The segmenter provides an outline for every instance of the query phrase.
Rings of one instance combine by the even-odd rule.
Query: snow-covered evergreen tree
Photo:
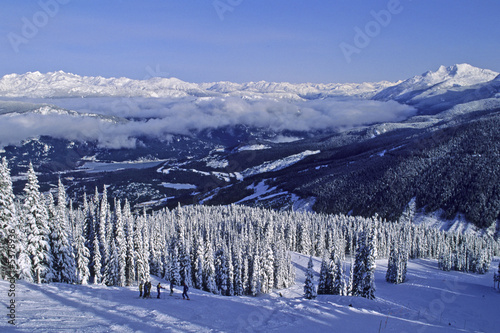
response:
[[[317,294],[319,295],[328,294],[329,288],[327,284],[327,275],[329,274],[325,255],[323,255],[322,261],[321,263],[319,279],[318,284]]]
[[[313,261],[312,256],[310,256],[306,273],[306,278],[304,288],[304,297],[307,299],[312,299],[316,298],[317,294],[316,287],[314,283],[314,278]]]
[[[23,249],[22,239],[24,235],[20,231],[15,204],[15,197],[13,193],[12,182],[8,165],[6,158],[4,156],[0,163],[0,278],[4,279],[12,276],[18,278],[20,274],[20,263],[18,259]]]
[[[131,211],[129,202],[126,200],[123,208],[123,212],[122,216],[124,221],[126,242],[126,249],[125,253],[126,257],[125,262],[125,285],[129,286],[133,284],[136,280],[136,255],[134,241],[134,232],[135,234],[133,217]]]
[[[207,242],[207,246],[205,248],[204,262],[203,275],[203,290],[217,294],[218,292],[216,282],[216,275],[214,261],[214,257],[212,249],[210,242]]]
[[[223,249],[219,249],[215,255],[215,259],[214,263],[215,267],[215,280],[217,287],[218,293],[225,296],[228,294],[228,288],[229,290],[228,281],[228,262],[225,251]]]
[[[366,262],[366,234],[362,231],[358,234],[356,244],[357,244],[354,265],[353,269],[352,290],[352,296],[360,296],[363,294],[364,286],[364,279],[367,271]]]
[[[193,271],[194,277],[193,281],[194,283],[194,287],[198,289],[202,289],[203,287],[203,265],[204,253],[203,246],[201,241],[197,241],[199,242],[195,242],[196,246],[195,255],[194,267]]]
[[[117,281],[116,285],[121,286],[125,286],[126,278],[127,252],[127,245],[123,218],[120,199],[115,202],[115,217],[114,240],[115,244],[117,253],[117,259],[116,257],[118,267],[117,270]]]
[[[53,204],[53,197],[49,194],[48,202],[49,221],[49,232],[50,246],[52,258],[52,268],[54,276],[53,280],[56,282],[73,283],[76,277],[76,269],[74,252],[72,242],[69,231],[69,223],[66,211],[66,196],[64,188],[59,178],[58,195],[58,203],[56,208]]]
[[[53,279],[52,264],[49,241],[48,214],[43,200],[39,191],[39,187],[38,180],[31,163],[30,163],[27,174],[28,181],[24,188],[25,196],[24,202],[22,208],[22,217],[24,225],[24,230],[27,238],[26,247],[27,254],[31,260],[32,277],[36,283],[49,282]]]
[[[348,296],[353,296],[353,290],[354,272],[354,263],[352,260],[350,264],[349,275],[348,280],[346,288],[346,293],[344,293]]]
[[[388,259],[388,263],[386,275],[386,281],[392,283],[398,283],[398,278],[397,280],[399,263],[398,258],[399,260],[399,254],[394,245],[394,244],[391,247],[390,254]]]
[[[234,275],[234,295],[239,296],[243,295],[244,293],[244,287],[242,275],[243,273],[243,263],[240,246],[239,245],[239,244],[235,246],[235,252],[233,261],[234,263],[233,267]]]
[[[333,285],[333,294],[336,295],[346,295],[346,289],[345,280],[341,259],[337,257],[335,265],[336,271],[334,278]]]
[[[377,238],[375,232],[375,227],[371,226],[368,236],[367,243],[365,247],[366,251],[365,257],[366,259],[366,275],[364,276],[363,287],[363,292],[360,296],[370,299],[375,299],[375,276],[377,248]]]
[[[111,246],[110,257],[105,268],[104,279],[105,284],[109,286],[120,285],[120,260],[118,248],[116,244],[116,240],[111,240]]]
[[[76,278],[75,282],[86,285],[89,281],[90,275],[89,265],[90,261],[90,253],[88,249],[85,244],[85,240],[82,234],[78,234],[75,238],[75,252],[76,274]]]
[[[101,284],[103,281],[102,272],[101,274],[102,268],[101,264],[102,260],[101,256],[101,252],[99,249],[99,244],[97,232],[94,236],[94,238],[93,245],[95,250],[93,255],[91,259],[91,265],[93,269],[94,274],[92,279],[94,284]]]
[[[249,280],[250,288],[250,293],[252,296],[256,296],[261,290],[261,267],[260,262],[261,260],[259,255],[258,254],[258,248],[254,250],[256,252],[253,257],[252,260],[251,273],[252,271],[251,276]]]
[[[358,237],[356,255],[354,266],[352,295],[359,296],[374,300],[375,284],[375,274],[376,262],[375,264],[377,246],[375,233],[373,225],[369,225],[368,238],[364,232],[361,232]]]
[[[273,251],[271,247],[271,242],[272,241],[268,240],[265,252],[263,257],[262,264],[261,272],[262,276],[262,282],[261,291],[264,293],[269,293],[272,291],[274,283],[274,256]]]

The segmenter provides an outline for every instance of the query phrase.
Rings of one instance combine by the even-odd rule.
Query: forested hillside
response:
[[[47,195],[40,193],[36,175],[30,165],[24,198],[14,198],[7,162],[3,159],[0,170],[0,239],[2,247],[2,278],[13,277],[39,283],[60,282],[84,284],[90,283],[120,286],[133,285],[149,280],[151,275],[162,277],[178,285],[182,283],[220,295],[255,295],[289,287],[295,279],[289,251],[324,257],[334,269],[330,271],[343,286],[337,294],[374,298],[373,279],[366,279],[374,273],[374,259],[391,257],[395,246],[407,258],[440,258],[442,268],[484,273],[488,270],[493,256],[499,253],[499,244],[491,238],[450,233],[411,224],[411,211],[405,212],[399,223],[389,223],[376,216],[369,218],[340,215],[292,212],[279,212],[241,206],[187,206],[147,213],[132,214],[129,203],[108,198],[106,189],[84,198],[82,207],[74,207],[67,199],[63,184],[59,182],[55,201],[51,193]],[[348,256],[355,259],[347,274],[338,263]]]

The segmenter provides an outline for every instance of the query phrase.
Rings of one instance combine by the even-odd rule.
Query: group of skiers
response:
[[[140,298],[151,298],[151,289],[152,285],[150,281],[148,281],[144,283],[141,281],[139,285]],[[185,282],[186,281],[182,281],[183,291],[182,295],[183,299],[185,299],[190,300],[190,299],[187,293],[189,289],[189,288]],[[157,298],[159,299],[161,295],[161,289],[167,289],[162,286],[160,282],[159,282],[157,286]],[[172,296],[174,292],[174,284],[171,280],[170,287],[170,296]]]
[[[139,284],[140,298],[150,298],[151,286],[152,286],[150,281],[148,281],[144,283],[142,282]],[[144,289],[144,294],[143,292]]]

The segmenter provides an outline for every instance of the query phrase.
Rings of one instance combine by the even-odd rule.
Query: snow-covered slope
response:
[[[18,281],[15,285],[15,297],[9,298],[8,293],[10,285],[7,281],[0,281],[0,301],[3,313],[0,328],[1,332],[231,332],[450,332],[497,332],[500,325],[500,319],[497,314],[500,295],[492,286],[494,263],[489,273],[480,275],[441,271],[437,269],[437,262],[433,260],[411,260],[408,265],[408,281],[398,286],[385,282],[385,276],[387,260],[377,260],[376,279],[376,300],[369,300],[358,297],[321,295],[314,300],[305,300],[302,296],[308,257],[300,254],[293,254],[292,259],[296,269],[296,285],[288,289],[276,291],[269,295],[254,297],[224,297],[192,289],[189,292],[191,301],[183,301],[178,288],[172,298],[165,293],[160,300],[156,298],[156,287],[152,293],[153,299],[139,299],[137,287],[82,286],[55,283],[39,285]],[[7,308],[13,298],[15,302],[15,327],[8,323]],[[152,281],[155,286],[160,280],[165,287],[166,281],[153,277]],[[319,271],[320,261],[315,257],[314,268]]]
[[[307,83],[299,84],[267,82],[263,81],[245,83],[219,82],[198,84],[185,82],[175,78],[152,78],[145,80],[135,80],[127,78],[111,78],[82,76],[58,71],[48,73],[30,72],[23,74],[10,74],[0,78],[0,97],[25,97],[36,98],[59,97],[94,97],[98,96],[151,97],[165,97],[178,98],[190,96],[202,97],[207,96],[236,96],[254,98],[262,95],[267,97],[293,99],[313,99],[337,96],[371,97],[379,91],[396,83],[384,81],[376,83],[346,84],[319,84]]]
[[[498,81],[499,73],[486,69],[482,69],[466,64],[459,64],[447,67],[441,66],[436,72],[429,71],[421,75],[415,76],[396,85],[385,89],[372,97],[377,100],[394,100],[408,104],[415,105],[423,100],[435,97],[440,98],[432,102],[443,101],[459,97],[463,99],[463,93],[471,93],[466,90],[487,90],[491,92],[497,89],[497,83],[492,81]],[[475,99],[491,97],[491,93],[486,96],[478,95],[476,91],[471,91],[477,95]],[[488,88],[492,83],[495,88]],[[455,94],[450,94],[450,92],[458,92]]]

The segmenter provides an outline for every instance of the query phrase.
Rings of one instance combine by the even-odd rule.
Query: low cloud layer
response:
[[[298,101],[267,99],[246,99],[239,97],[224,97],[197,98],[192,97],[180,99],[125,98],[74,98],[51,100],[44,100],[44,102],[85,114],[97,114],[128,119],[125,121],[112,121],[93,116],[78,116],[67,114],[12,113],[0,115],[0,145],[16,144],[25,139],[42,135],[73,140],[97,140],[100,146],[110,148],[134,148],[138,142],[136,138],[142,136],[165,139],[174,134],[188,134],[192,131],[241,124],[251,126],[269,128],[279,132],[285,130],[303,131],[347,128],[379,122],[391,122],[403,120],[416,113],[414,108],[391,101],[383,102],[367,100],[352,100],[326,99],[306,101]]]

